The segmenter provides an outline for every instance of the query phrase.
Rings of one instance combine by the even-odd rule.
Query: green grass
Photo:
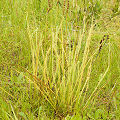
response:
[[[120,35],[120,27],[119,2],[117,1],[103,1],[97,0],[88,2],[88,0],[80,1],[58,0],[58,2],[54,0],[31,0],[25,1],[21,0],[5,0],[0,2],[0,55],[0,119],[5,120],[31,120],[58,119],[75,120],[79,119],[83,120],[92,119],[97,120],[102,119],[109,120],[119,120],[120,116],[120,74],[120,41],[119,43]],[[100,42],[104,35],[109,35],[109,37],[99,53]]]

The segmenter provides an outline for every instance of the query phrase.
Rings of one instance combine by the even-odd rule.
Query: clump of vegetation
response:
[[[118,40],[119,38],[119,24],[117,24],[120,18],[115,18],[120,15],[118,14],[110,20],[107,15],[109,14],[109,7],[106,9],[106,4],[112,1],[89,0],[78,1],[60,0],[55,1],[53,0],[41,0],[23,1],[16,0],[14,1],[1,1],[2,6],[0,8],[1,17],[0,22],[1,28],[0,47],[1,45],[0,54],[1,52],[0,61],[0,90],[1,88],[0,97],[0,119],[16,119],[14,120],[22,119],[28,120],[35,119],[64,119],[68,120],[85,119],[119,119],[120,117],[119,95],[120,89],[119,85],[120,63],[118,62],[120,59],[119,54],[120,44]],[[117,8],[118,13],[118,6],[110,10],[116,13],[113,9]],[[108,14],[103,14],[105,9]],[[114,26],[114,21],[116,22],[116,26]],[[119,4],[118,1],[115,6]]]

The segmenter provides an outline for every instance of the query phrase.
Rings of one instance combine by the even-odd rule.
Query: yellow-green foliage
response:
[[[119,62],[120,58],[119,53],[120,55],[120,29],[119,2],[115,0],[104,1],[98,0],[28,0],[5,0],[0,2],[0,68],[0,119],[16,119],[14,120],[23,119],[27,120],[36,119],[40,120],[43,119],[65,119],[69,120],[84,119],[118,119],[120,116],[119,112],[120,110],[119,101],[120,103],[119,94],[120,90],[119,83],[120,64]],[[105,38],[101,47],[100,42],[103,36],[109,36],[109,39]]]

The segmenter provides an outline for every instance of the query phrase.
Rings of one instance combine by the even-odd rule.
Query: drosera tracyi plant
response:
[[[86,44],[84,50],[82,61],[79,61],[79,57],[82,57],[79,55],[81,48],[81,46],[85,32],[85,18],[83,22],[84,23],[83,32],[80,31],[78,35],[79,40],[75,40],[78,44],[74,50],[71,50],[71,47],[65,48],[64,44],[57,45],[60,43],[58,42],[64,43],[64,38],[63,34],[62,21],[59,27],[55,30],[51,27],[51,39],[50,44],[48,48],[46,48],[46,52],[44,55],[43,49],[38,49],[39,47],[41,48],[43,47],[42,42],[42,38],[40,42],[38,42],[36,38],[35,44],[34,41],[30,35],[31,35],[29,27],[29,23],[27,24],[28,26],[28,31],[31,47],[32,58],[33,71],[33,75],[37,77],[37,73],[39,73],[40,72],[36,70],[40,70],[42,72],[41,74],[40,81],[39,79],[35,81],[35,82],[41,93],[54,109],[56,116],[60,117],[61,118],[65,117],[67,114],[71,114],[71,116],[75,112],[79,111],[80,99],[82,99],[82,95],[83,91],[86,87],[90,78],[90,77],[93,54],[91,58],[89,58],[88,58],[89,50],[90,42],[93,28],[92,24],[88,34],[88,38],[86,40]],[[100,81],[97,86],[88,100],[90,100],[92,96],[98,87],[100,83],[101,82],[108,71],[109,66],[103,76],[102,75]],[[86,81],[83,81],[84,73],[85,69],[87,69],[87,76]],[[38,60],[39,56],[38,52],[41,52],[42,55],[40,59],[44,59],[43,64],[42,62]],[[38,87],[41,83],[38,82],[42,81],[46,86],[42,85],[41,87]],[[88,60],[89,59],[90,62],[86,68],[86,65]],[[77,38],[77,33],[74,32],[75,38]],[[37,33],[37,31],[35,31],[35,36]],[[68,41],[71,41],[69,37]],[[66,52],[66,48],[68,52],[67,54]],[[59,35],[60,33],[59,38],[58,37],[58,33]],[[43,43],[46,44],[46,41]],[[43,55],[45,57],[43,58],[42,57]]]
[[[44,1],[40,0],[24,1],[17,1],[7,1],[9,2],[1,1],[3,8],[1,5],[1,20],[2,26],[0,46],[3,48],[0,51],[2,56],[0,56],[0,90],[1,88],[0,97],[0,119],[23,119],[27,120],[32,119],[70,119],[74,120],[79,119],[119,119],[119,80],[119,58],[119,44],[117,47],[119,36],[119,30],[116,29],[116,36],[112,35],[112,31],[107,25],[106,30],[102,28],[102,9],[104,10],[104,1],[90,1],[86,0],[82,1],[72,0],[74,1],[66,0],[48,0]],[[111,18],[116,20],[115,18]]]

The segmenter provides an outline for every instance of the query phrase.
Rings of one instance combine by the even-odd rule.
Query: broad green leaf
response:
[[[26,115],[22,112],[19,112],[19,115],[25,119],[26,120],[27,120],[27,119]]]
[[[24,75],[23,76],[23,72],[21,72],[18,77],[18,79],[17,77],[18,81],[21,81]]]

